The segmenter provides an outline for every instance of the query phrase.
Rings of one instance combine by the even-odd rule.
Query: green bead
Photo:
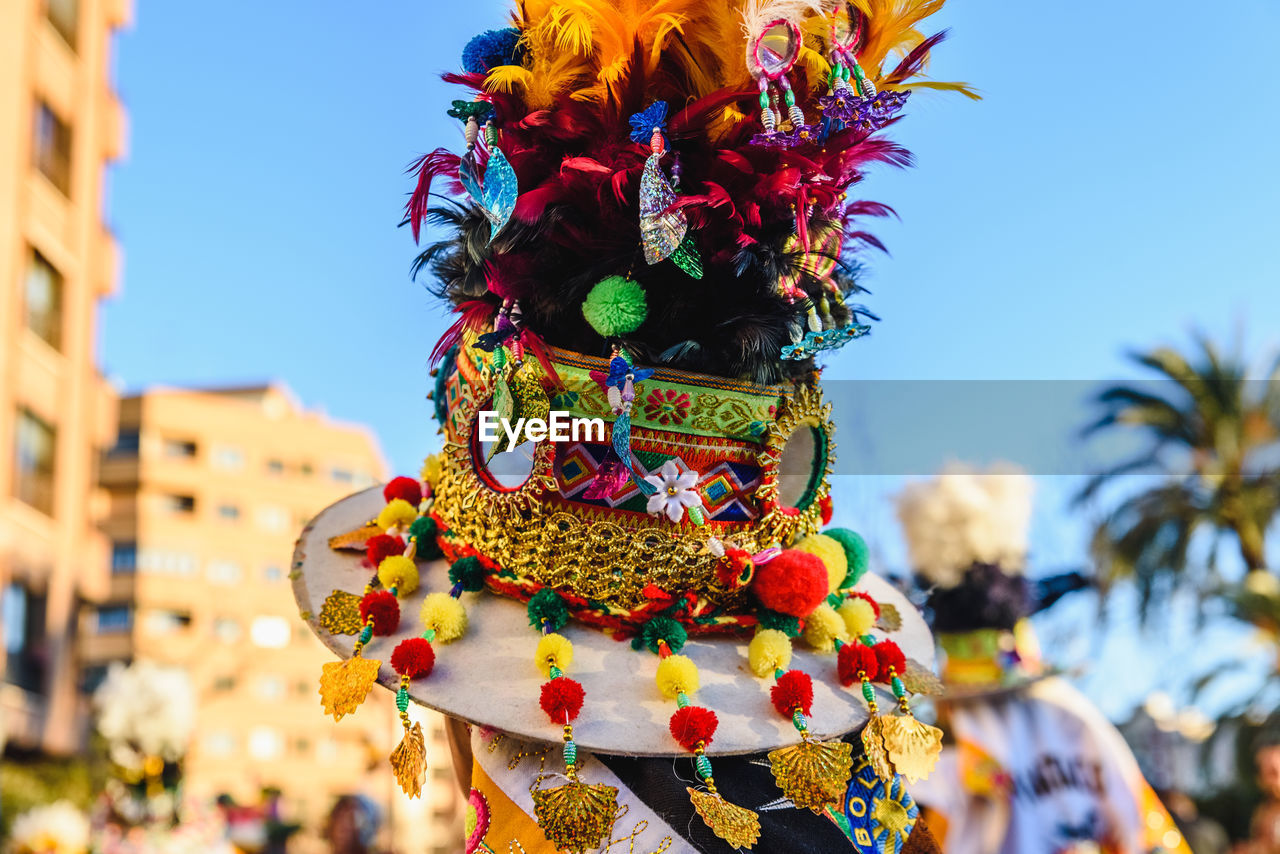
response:
[[[704,780],[712,777],[712,769],[711,762],[705,754],[699,754],[695,760],[695,766],[698,773]]]
[[[371,625],[365,625],[362,629],[359,639],[361,643],[368,643],[371,639],[373,630]]]
[[[865,79],[865,73],[861,66],[856,63],[853,67],[853,74],[860,80]]]
[[[556,666],[551,664],[550,669],[550,678],[555,679],[561,677],[564,673]]]
[[[869,681],[864,681],[862,687],[862,691],[864,698],[868,704],[874,702],[874,692]]]
[[[406,689],[403,687],[397,690],[395,702],[398,709],[401,712],[406,712],[409,704],[409,695]]]
[[[792,720],[793,726],[799,731],[805,731],[807,728],[807,722],[802,712],[798,709],[793,713]]]
[[[895,675],[892,679],[891,685],[894,694],[896,698],[901,699],[905,693],[905,688],[900,678]]]
[[[775,680],[780,678],[785,675],[783,670],[779,668],[776,668],[774,674]]]
[[[435,628],[430,628],[423,632],[422,638],[430,642],[435,640],[436,632]]]
[[[790,90],[785,90],[783,93],[783,100],[786,106],[790,107],[795,104],[795,98],[794,93]]]
[[[678,708],[684,708],[688,706],[690,702],[689,697],[683,691],[677,694],[677,702]]]
[[[762,109],[768,109],[770,106],[770,101],[769,96],[767,92],[761,92],[759,98],[759,104]]]
[[[565,742],[563,751],[564,759],[566,765],[576,765],[577,761],[577,747],[574,741],[570,740]]]

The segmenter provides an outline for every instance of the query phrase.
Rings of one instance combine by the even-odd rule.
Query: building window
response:
[[[248,739],[248,752],[253,759],[266,760],[277,758],[283,753],[284,739],[281,733],[274,728],[263,726],[257,726],[250,731]]]
[[[226,503],[218,505],[217,512],[218,516],[221,520],[229,522],[235,522],[239,520],[240,516],[240,509],[237,505]]]
[[[278,583],[284,579],[284,573],[281,567],[274,565],[269,565],[263,569],[263,580],[268,583]]]
[[[18,408],[16,428],[16,467],[14,483],[16,497],[45,514],[52,514],[54,502],[54,480],[56,433],[53,427],[25,408]]]
[[[66,43],[74,50],[77,42],[78,6],[77,0],[45,0],[45,16]]]
[[[34,596],[20,584],[9,584],[4,588],[3,597],[0,601],[0,615],[3,619],[2,632],[7,661],[3,673],[3,681],[32,692],[42,692],[44,669],[39,649],[44,633],[44,602],[42,598]]]
[[[337,467],[333,467],[330,472],[331,479],[337,483],[346,484],[351,484],[354,480],[354,475],[350,470]]]
[[[266,469],[269,474],[275,476],[283,475],[285,468],[283,461],[275,458],[267,460]]]
[[[132,628],[133,614],[131,607],[127,605],[108,605],[97,609],[95,629],[97,633],[102,634],[126,632]]]
[[[137,569],[138,557],[137,543],[133,541],[113,542],[111,564],[113,574],[131,574]]]
[[[209,581],[216,584],[227,585],[233,585],[239,583],[243,575],[241,566],[233,561],[221,560],[214,560],[209,563],[206,572]]]
[[[213,757],[228,757],[235,752],[235,734],[228,730],[211,730],[204,735],[203,746],[205,753]]]
[[[225,617],[217,617],[213,623],[213,633],[216,639],[229,644],[234,643],[240,639],[242,632],[239,622],[233,618]]]
[[[289,514],[287,509],[274,505],[262,505],[257,509],[256,518],[258,525],[265,530],[273,532],[280,532],[288,529],[289,523]]]
[[[212,462],[215,468],[227,470],[241,470],[244,465],[244,455],[242,450],[235,446],[223,445],[215,448],[212,454]]]
[[[64,196],[70,196],[71,164],[71,127],[59,117],[46,102],[41,101],[36,104],[34,152],[35,166]]]
[[[163,452],[165,457],[176,459],[194,459],[197,455],[198,448],[196,442],[189,440],[167,438],[163,440]]]
[[[252,642],[258,647],[276,649],[285,647],[289,642],[291,633],[289,621],[282,617],[276,616],[258,616],[252,621],[250,635]]]
[[[93,695],[105,680],[110,668],[108,663],[87,666],[81,671],[80,684],[80,692],[86,695]]]
[[[119,431],[115,443],[109,451],[109,456],[126,456],[130,457],[138,455],[140,446],[140,432],[136,429],[124,429]]]
[[[183,576],[188,577],[194,575],[198,572],[198,562],[194,555],[189,553],[150,548],[143,548],[138,555],[138,566],[141,571],[149,574]]]
[[[285,696],[286,687],[284,679],[274,675],[262,675],[255,682],[255,693],[261,700],[272,701],[281,699]]]
[[[150,634],[157,635],[170,635],[184,631],[190,626],[192,619],[190,613],[164,608],[156,608],[148,611],[143,618],[144,629]]]
[[[304,462],[300,464],[299,469],[300,474],[305,477],[310,477],[314,475],[314,466],[309,462]]]
[[[298,737],[294,739],[293,746],[294,752],[298,754],[305,755],[311,750],[311,744],[310,740],[304,737]]]
[[[60,350],[62,342],[62,305],[64,281],[62,275],[38,251],[32,250],[24,285],[24,304],[25,326],[56,350]]]
[[[162,509],[168,513],[176,515],[189,515],[194,514],[196,502],[194,496],[177,494],[165,494],[160,496]]]

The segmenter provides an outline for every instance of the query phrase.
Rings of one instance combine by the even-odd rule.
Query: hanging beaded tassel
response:
[[[785,796],[797,807],[820,813],[828,806],[841,804],[852,770],[852,745],[842,741],[822,742],[813,738],[809,731],[807,719],[813,700],[812,680],[802,671],[788,670],[792,653],[791,640],[784,632],[774,629],[764,629],[757,632],[748,648],[748,662],[753,673],[762,678],[773,677],[776,684],[770,689],[771,701],[779,714],[790,721],[801,737],[801,743],[770,751],[768,757],[775,780]]]
[[[330,662],[323,665],[319,691],[323,708],[336,721],[353,712],[363,702],[376,680],[381,661],[363,658],[362,651],[375,635],[382,636],[393,634],[399,626],[400,615],[397,594],[402,591],[407,594],[417,587],[418,575],[416,565],[411,558],[394,554],[382,559],[377,572],[365,586],[359,605],[361,628],[350,659],[340,662]],[[400,498],[391,503],[410,506]],[[375,583],[380,583],[384,589],[376,589]],[[416,509],[411,512],[416,519]]]
[[[683,647],[686,636],[684,629],[673,620],[658,618],[651,622],[662,624],[655,630],[646,630],[652,638],[651,647],[660,657],[655,679],[659,690],[669,699],[674,699],[678,707],[670,720],[669,726],[672,736],[686,750],[693,754],[696,775],[703,781],[704,789],[686,788],[695,810],[713,833],[736,848],[750,848],[760,837],[760,825],[756,812],[728,802],[716,789],[711,761],[705,751],[712,741],[718,722],[715,713],[703,707],[691,705],[690,697],[699,687],[698,671],[692,660],[676,653]]]
[[[645,481],[636,471],[634,459],[630,448],[631,434],[631,412],[635,396],[635,384],[652,376],[653,369],[635,368],[622,350],[614,345],[608,372],[590,371],[591,378],[604,389],[615,419],[611,429],[611,446],[620,462],[631,472],[632,479],[645,495],[653,495],[654,487]]]
[[[567,622],[567,609],[553,589],[545,588],[530,599],[528,609],[531,623],[540,628],[542,635],[535,653],[536,663],[548,681],[541,687],[540,706],[553,723],[562,726],[563,754],[567,783],[551,789],[533,789],[532,794],[537,822],[549,841],[559,850],[568,850],[577,854],[599,846],[610,834],[618,812],[617,788],[609,785],[584,783],[578,778],[579,761],[572,723],[581,710],[585,697],[581,684],[565,675],[572,662],[573,648],[570,640],[555,632]]]
[[[631,139],[641,144],[648,143],[651,152],[642,171],[640,189],[640,223],[643,249],[646,262],[652,265],[669,258],[687,274],[695,279],[701,279],[703,274],[702,262],[696,247],[687,234],[688,222],[683,210],[673,208],[677,201],[677,195],[661,169],[661,161],[666,151],[666,142],[663,132],[666,126],[667,102],[659,101],[653,103],[645,110],[629,117],[632,128]],[[673,166],[673,173],[678,177],[678,169]]]
[[[839,645],[838,669],[841,682],[847,686],[860,681],[863,696],[871,716],[862,733],[862,739],[867,758],[878,776],[887,783],[899,774],[914,783],[930,774],[941,752],[941,730],[918,721],[912,714],[901,675],[906,673],[906,660],[898,645],[886,639],[873,643],[870,635]],[[900,715],[880,715],[872,683],[878,681],[889,685],[896,699]]]

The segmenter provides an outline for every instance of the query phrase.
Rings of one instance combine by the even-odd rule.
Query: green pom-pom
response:
[[[647,307],[644,289],[636,282],[621,276],[611,276],[597,283],[589,293],[582,307],[582,313],[589,324],[603,337],[612,338],[624,335],[633,331],[641,325],[647,316]]]
[[[687,640],[687,633],[683,626],[675,620],[668,617],[659,616],[652,619],[643,625],[640,633],[632,642],[633,649],[638,649],[643,645],[656,655],[659,651],[658,641],[663,640],[673,653],[679,653]]]
[[[477,592],[483,589],[485,585],[484,581],[487,571],[479,559],[473,556],[464,557],[453,563],[448,572],[450,581],[455,584],[460,584],[463,590],[469,592]]]
[[[867,571],[869,563],[869,547],[861,536],[852,530],[843,528],[831,528],[821,532],[840,543],[844,550],[847,558],[848,570],[845,578],[841,584],[841,589],[847,589],[853,587]]]
[[[758,608],[756,614],[760,627],[767,629],[774,629],[782,632],[792,638],[800,637],[801,631],[799,618],[764,608]]]
[[[417,518],[411,525],[409,529],[409,536],[416,542],[416,557],[421,560],[433,560],[443,556],[437,540],[438,527],[434,519],[425,515]]]
[[[530,625],[535,628],[541,630],[545,619],[550,631],[559,631],[568,621],[568,606],[555,590],[545,587],[531,597],[527,605],[527,609]]]

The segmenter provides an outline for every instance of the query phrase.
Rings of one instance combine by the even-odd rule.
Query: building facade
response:
[[[434,775],[421,801],[404,800],[387,769],[387,756],[402,732],[390,693],[376,690],[357,715],[336,723],[322,713],[317,692],[321,665],[333,658],[299,617],[290,582],[290,560],[295,538],[308,520],[329,504],[354,491],[385,479],[385,465],[373,436],[364,428],[340,424],[301,407],[285,387],[277,385],[205,391],[158,389],[120,401],[118,439],[102,464],[102,483],[110,493],[110,581],[106,597],[81,626],[87,683],[96,682],[111,663],[142,659],[185,667],[195,687],[198,707],[196,730],[183,772],[185,794],[205,800],[226,793],[242,804],[256,803],[264,787],[280,788],[286,814],[308,829],[290,851],[316,850],[325,815],[339,794],[362,793],[377,803],[391,823],[424,839],[459,840],[460,809],[439,718],[426,717]],[[433,851],[427,843],[413,850]]]
[[[96,368],[96,306],[118,286],[119,249],[103,218],[105,166],[122,154],[126,121],[109,76],[112,34],[130,19],[130,0],[10,0],[0,5],[0,193],[0,589],[4,642],[0,657],[0,740],[15,749],[67,754],[81,747],[88,707],[79,682],[74,635],[81,603],[101,596],[107,581],[107,546],[98,526],[106,504],[95,488],[99,454],[114,436],[114,396]]]

